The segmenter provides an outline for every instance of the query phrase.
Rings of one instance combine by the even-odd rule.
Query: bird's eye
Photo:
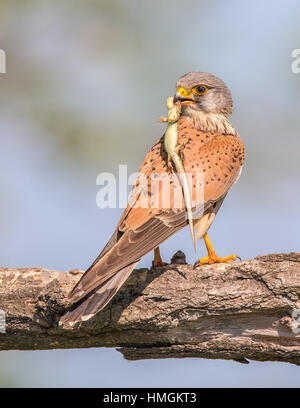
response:
[[[199,86],[195,86],[192,90],[192,92],[195,94],[193,95],[199,96],[204,95],[208,90],[208,88],[204,85],[197,85]]]

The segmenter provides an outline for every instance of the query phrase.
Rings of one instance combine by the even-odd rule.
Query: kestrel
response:
[[[188,224],[182,193],[182,186],[173,178],[166,178],[171,198],[167,206],[161,197],[165,189],[161,183],[152,183],[161,176],[170,175],[170,171],[162,137],[154,145],[146,156],[138,172],[143,178],[138,177],[133,189],[131,198],[112,236],[100,254],[75,286],[69,296],[72,305],[60,322],[76,322],[88,319],[104,308],[125,282],[141,258],[154,248],[154,266],[164,266],[159,253],[159,245],[175,233]],[[191,175],[191,194],[193,202],[193,215],[194,229],[198,240],[203,237],[209,254],[198,261],[197,265],[234,261],[237,257],[233,255],[221,258],[215,254],[207,233],[228,191],[239,178],[244,160],[244,147],[238,134],[228,119],[232,112],[232,101],[231,92],[222,80],[210,74],[201,72],[192,72],[178,78],[174,103],[181,103],[181,116],[178,122],[178,143],[183,147],[180,153],[185,172]],[[180,195],[180,206],[175,205],[175,195]],[[202,198],[198,200],[197,189],[201,188],[203,192]]]

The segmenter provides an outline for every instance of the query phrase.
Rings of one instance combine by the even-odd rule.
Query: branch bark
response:
[[[0,269],[0,308],[6,313],[6,333],[0,333],[0,350],[34,350],[64,348],[109,347],[122,347],[118,350],[129,360],[156,358],[172,358],[195,357],[221,359],[231,359],[244,363],[249,359],[263,361],[267,360],[288,362],[300,365],[300,334],[295,334],[296,322],[291,316],[293,311],[300,308],[300,253],[261,255],[252,260],[231,264],[208,265],[194,270],[191,265],[173,264],[155,270],[141,269],[135,270],[124,286],[109,305],[100,313],[88,321],[72,326],[59,326],[58,322],[67,305],[67,294],[83,273],[78,270],[64,272],[41,269]]]

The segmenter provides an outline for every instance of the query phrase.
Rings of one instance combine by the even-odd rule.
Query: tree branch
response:
[[[0,333],[0,350],[33,350],[62,348],[119,347],[125,358],[131,360],[153,358],[169,358],[196,357],[220,359],[231,359],[245,363],[250,359],[261,361],[283,361],[300,365],[300,334],[295,333],[296,322],[290,315],[296,309],[300,309],[300,253],[269,255],[238,263],[206,266],[193,270],[191,265],[174,264],[155,270],[141,269],[135,270],[124,286],[109,305],[100,313],[88,321],[72,326],[59,326],[58,322],[67,305],[67,294],[83,273],[77,270],[64,272],[41,269],[0,269],[0,307],[6,314],[6,333]],[[176,259],[182,262],[182,256]]]

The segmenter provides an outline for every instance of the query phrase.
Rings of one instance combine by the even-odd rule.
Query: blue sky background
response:
[[[114,229],[122,209],[99,209],[96,205],[96,177],[100,172],[109,171],[118,174],[118,164],[128,164],[130,172],[136,171],[146,152],[161,135],[163,127],[156,121],[165,111],[165,98],[173,94],[176,80],[182,74],[191,71],[207,71],[221,77],[231,89],[235,105],[232,121],[246,145],[247,154],[242,176],[227,197],[211,229],[211,238],[219,255],[237,253],[244,259],[267,253],[299,251],[299,147],[300,74],[294,74],[291,69],[293,49],[300,48],[300,6],[298,1],[200,1],[186,0],[140,2],[136,0],[94,1],[7,1],[0,1],[0,46],[7,54],[7,74],[0,74],[0,136],[0,262],[3,267],[42,267],[62,270],[87,268],[98,254]],[[287,364],[252,362],[247,366],[232,362],[194,359],[127,362],[114,349],[89,349],[25,352],[0,352],[0,385],[21,386],[300,386],[300,368]],[[162,245],[162,255],[167,262],[177,249],[182,249],[191,263],[196,261],[187,228]],[[140,262],[139,266],[149,266],[153,257],[150,253]],[[199,256],[205,252],[202,242],[198,247]]]

